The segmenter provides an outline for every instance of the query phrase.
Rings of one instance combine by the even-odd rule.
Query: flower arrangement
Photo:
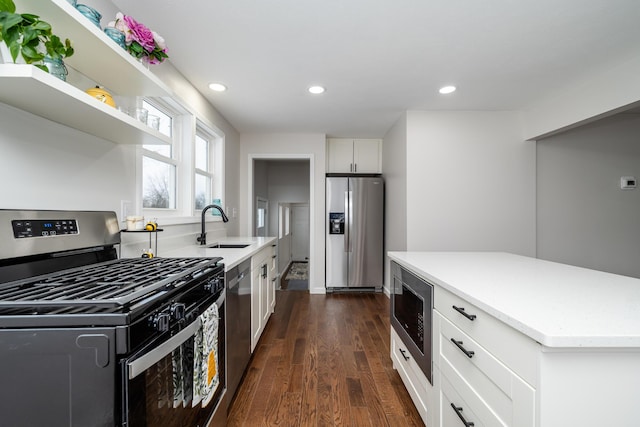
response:
[[[161,36],[133,18],[118,12],[115,21],[109,22],[107,26],[121,31],[125,36],[125,41],[126,49],[131,55],[140,60],[149,64],[157,64],[162,62],[168,58],[166,42]]]

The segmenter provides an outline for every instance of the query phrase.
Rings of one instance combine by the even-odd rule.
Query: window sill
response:
[[[182,217],[174,216],[154,216],[153,214],[145,215],[145,220],[152,219],[156,220],[160,224],[164,227],[165,226],[191,224],[200,224],[201,220],[201,216],[186,216]],[[220,217],[208,215],[206,218],[206,222],[222,222],[222,218]]]

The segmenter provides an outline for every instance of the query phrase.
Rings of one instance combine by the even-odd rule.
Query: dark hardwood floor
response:
[[[228,426],[420,426],[424,425],[398,374],[392,367],[389,351],[389,300],[385,295],[372,293],[312,295],[306,292],[278,291],[276,309],[268,323],[229,411]]]

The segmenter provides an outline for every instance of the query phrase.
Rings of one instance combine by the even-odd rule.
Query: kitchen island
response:
[[[434,425],[447,426],[463,418],[478,425],[488,425],[551,427],[572,425],[589,426],[635,426],[640,393],[640,280],[618,275],[505,253],[473,252],[390,252],[389,258],[434,285],[433,340],[433,385],[426,400]],[[465,316],[453,307],[460,309],[473,316]],[[392,332],[392,359],[395,339]]]

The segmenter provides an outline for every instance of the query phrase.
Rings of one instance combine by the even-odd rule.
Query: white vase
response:
[[[12,57],[9,49],[5,41],[1,41],[3,42],[0,42],[0,63],[13,63],[24,64],[25,62],[21,55],[20,54],[17,58],[15,62]]]

